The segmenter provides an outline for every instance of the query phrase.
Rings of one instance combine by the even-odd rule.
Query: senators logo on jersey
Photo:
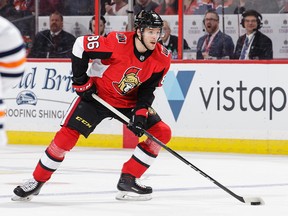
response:
[[[130,92],[141,84],[141,83],[139,80],[138,74],[141,69],[133,66],[126,70],[120,82],[113,82],[113,86],[117,92],[121,95],[124,95]]]

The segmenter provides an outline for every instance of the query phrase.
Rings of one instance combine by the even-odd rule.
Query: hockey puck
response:
[[[251,202],[251,205],[261,205],[261,202]]]

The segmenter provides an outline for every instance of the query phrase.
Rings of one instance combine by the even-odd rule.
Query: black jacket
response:
[[[170,35],[170,39],[167,47],[166,45],[165,47],[172,52],[175,50],[178,52],[178,37],[174,35]],[[191,48],[189,47],[187,42],[184,38],[183,50],[186,50]],[[163,44],[163,42],[161,41],[159,42]]]
[[[249,54],[249,59],[273,59],[273,53],[272,40],[268,37],[259,31],[258,30],[255,34],[255,36],[253,42],[252,42]],[[233,58],[235,59],[239,59],[240,57],[243,45],[246,38],[246,34],[241,36],[240,36],[237,42]]]
[[[52,38],[51,33],[50,35],[50,30],[46,30],[39,32],[36,36],[34,41],[33,42],[31,50],[28,56],[28,58],[70,58],[72,55],[72,48],[74,43],[76,39],[73,35],[63,30],[57,35]]]

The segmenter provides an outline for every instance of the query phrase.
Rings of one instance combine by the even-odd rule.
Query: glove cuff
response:
[[[82,85],[80,85],[72,84],[73,89],[77,92],[84,92],[89,89],[93,86],[93,81],[91,77],[90,77],[86,83]]]
[[[72,78],[73,84],[79,85],[83,85],[83,84],[87,83],[90,77],[87,77],[89,76],[85,73],[80,76],[78,77],[73,76]]]
[[[148,110],[146,108],[142,108],[140,109],[135,112],[135,115],[138,115],[143,116],[147,118],[148,116]]]

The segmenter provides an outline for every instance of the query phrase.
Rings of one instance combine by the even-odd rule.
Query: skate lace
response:
[[[136,178],[135,179],[135,184],[142,188],[146,188],[146,186],[142,184],[140,180]]]
[[[37,187],[38,183],[37,181],[33,179],[29,179],[29,180],[25,182],[22,186],[20,186],[25,192],[33,190]]]

